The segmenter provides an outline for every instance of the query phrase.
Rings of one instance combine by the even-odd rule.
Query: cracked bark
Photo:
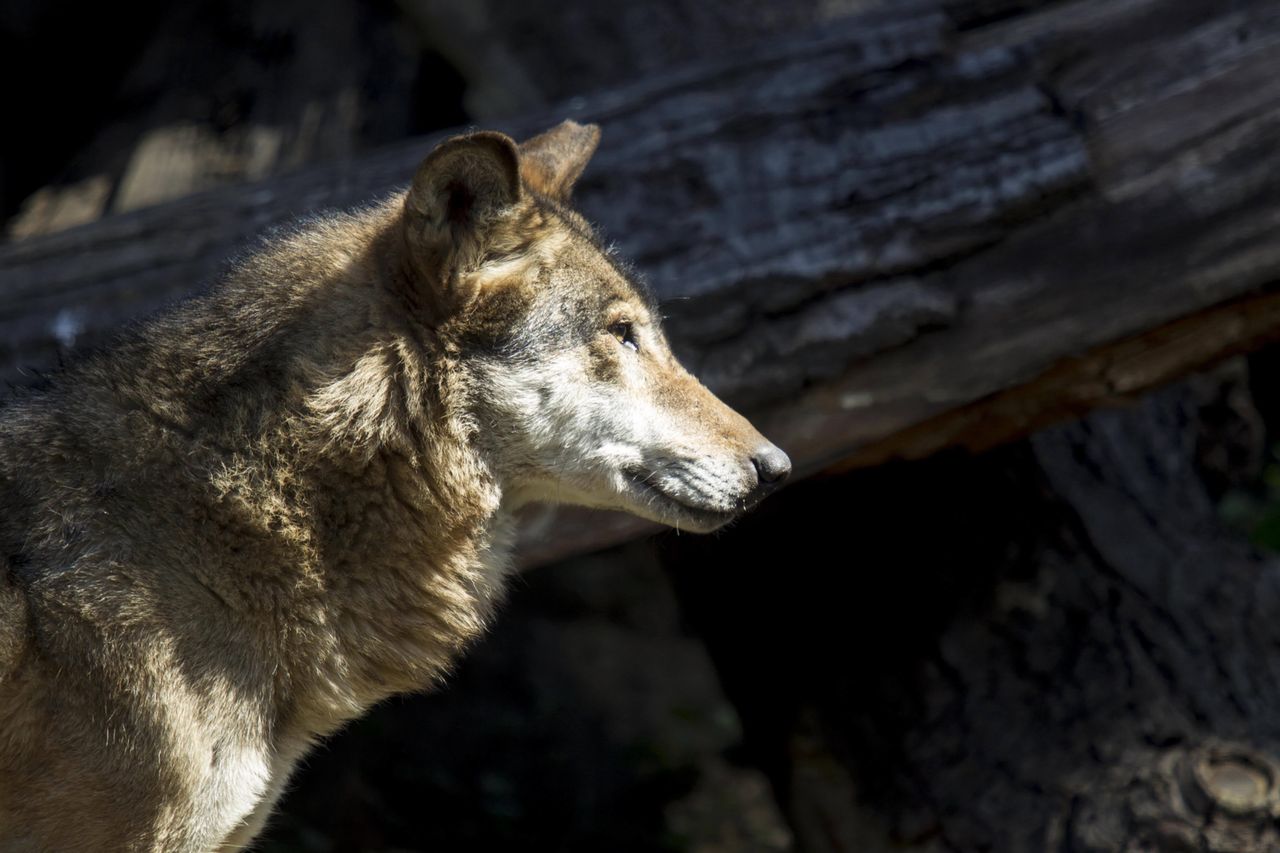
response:
[[[742,713],[750,746],[778,779],[804,849],[814,851],[1272,851],[1280,847],[1280,676],[1275,651],[1280,642],[1280,560],[1261,557],[1220,527],[1195,465],[1197,423],[1184,387],[1163,392],[1126,412],[1102,412],[977,459],[943,458],[799,486],[753,524],[709,544],[687,539],[668,541],[668,558],[695,626],[706,631],[728,692]]]

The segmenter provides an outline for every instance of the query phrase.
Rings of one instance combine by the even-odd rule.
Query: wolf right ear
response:
[[[480,262],[487,232],[514,207],[521,197],[519,154],[515,142],[505,134],[485,131],[451,138],[438,145],[419,166],[404,203],[404,235],[411,268],[441,300],[460,295],[449,291],[458,286],[458,273],[472,269]]]

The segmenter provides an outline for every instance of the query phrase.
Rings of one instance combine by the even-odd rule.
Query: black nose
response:
[[[781,449],[769,443],[756,451],[751,460],[757,472],[760,485],[778,485],[791,473],[791,463],[789,458]]]

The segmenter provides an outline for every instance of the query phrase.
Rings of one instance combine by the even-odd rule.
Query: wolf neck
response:
[[[353,332],[354,353],[309,392],[304,411],[305,431],[318,437],[311,454],[322,460],[314,469],[317,495],[329,507],[318,520],[326,535],[324,567],[337,617],[357,628],[340,657],[348,672],[357,673],[355,701],[364,705],[395,692],[420,689],[437,682],[459,651],[483,631],[493,608],[502,595],[513,545],[514,520],[506,507],[503,484],[478,450],[465,373],[432,331],[397,323],[386,315],[372,325],[379,333],[360,342],[360,332]],[[402,314],[399,304],[382,308],[389,315]]]
[[[315,503],[328,506],[318,512],[317,529],[321,544],[322,605],[332,620],[350,627],[340,635],[334,662],[349,674],[352,701],[360,707],[397,692],[428,687],[445,672],[460,649],[481,633],[503,589],[512,543],[513,519],[503,509],[500,489],[481,480],[463,488],[449,478],[465,474],[438,457],[406,455],[382,450],[366,460],[329,463],[316,472]]]
[[[381,213],[338,230],[365,229],[362,245],[335,255],[325,242],[297,237],[278,254],[249,260],[240,279],[280,281],[270,288],[248,287],[236,279],[169,329],[159,324],[138,344],[135,361],[152,365],[136,390],[122,391],[127,406],[148,408],[168,440],[185,444],[180,454],[208,472],[209,482],[191,487],[226,528],[245,532],[236,553],[223,555],[227,581],[221,593],[238,608],[271,610],[285,664],[275,686],[285,727],[302,737],[328,732],[390,694],[428,687],[440,678],[460,649],[480,633],[501,593],[513,537],[501,483],[477,451],[466,403],[466,382],[439,344],[412,323],[383,281],[381,258],[387,219]],[[298,266],[325,273],[312,284],[292,284]],[[205,349],[191,354],[192,331],[200,332]],[[264,328],[261,317],[283,318]]]
[[[330,619],[347,626],[333,652],[333,665],[346,672],[346,696],[315,694],[313,700],[331,703],[330,718],[335,724],[392,693],[421,689],[438,682],[460,650],[481,633],[503,591],[514,538],[514,520],[505,504],[503,487],[479,453],[460,397],[466,396],[445,360],[434,355],[420,363],[408,349],[387,362],[384,344],[375,344],[343,375],[311,392],[304,417],[317,441],[313,448],[312,485],[325,594],[322,598]],[[330,407],[336,389],[353,382],[361,387],[337,392],[351,410],[341,414]],[[370,370],[368,360],[396,365],[392,368]],[[328,721],[319,718],[309,727],[320,728]]]

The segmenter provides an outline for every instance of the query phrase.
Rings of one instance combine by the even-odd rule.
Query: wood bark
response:
[[[1280,680],[1275,651],[1280,644],[1280,559],[1260,556],[1219,524],[1196,466],[1197,409],[1181,386],[1125,412],[1102,412],[981,458],[945,457],[802,485],[750,524],[713,542],[667,538],[666,551],[691,621],[707,638],[729,694],[743,717],[751,750],[780,781],[802,849],[813,851],[1000,851],[1006,853],[1149,851],[1247,853],[1280,850]]]
[[[712,388],[752,415],[807,474],[846,460],[863,464],[997,435],[1013,437],[1056,417],[1112,401],[1274,335],[1280,273],[1280,174],[1270,163],[1280,143],[1280,8],[1262,0],[1213,5],[1184,0],[1079,0],[1063,3],[939,3],[914,0],[702,63],[656,74],[501,126],[523,136],[566,116],[602,123],[605,143],[580,187],[581,206],[655,284],[679,351]],[[241,244],[274,223],[319,209],[356,204],[402,183],[432,142],[431,138],[286,177],[205,194],[0,249],[0,379],[23,381],[23,366],[47,366],[68,345],[99,344],[115,325],[193,291]],[[634,533],[627,521],[533,526],[527,552],[540,561]],[[1142,354],[1158,341],[1159,359]]]
[[[418,26],[423,40],[448,58],[467,78],[466,104],[472,116],[482,121],[552,104],[600,88],[623,84],[642,74],[651,74],[694,59],[744,49],[757,42],[883,4],[883,0],[658,0],[638,4],[607,4],[583,0],[472,0],[464,4],[442,0],[399,0],[399,5]]]

